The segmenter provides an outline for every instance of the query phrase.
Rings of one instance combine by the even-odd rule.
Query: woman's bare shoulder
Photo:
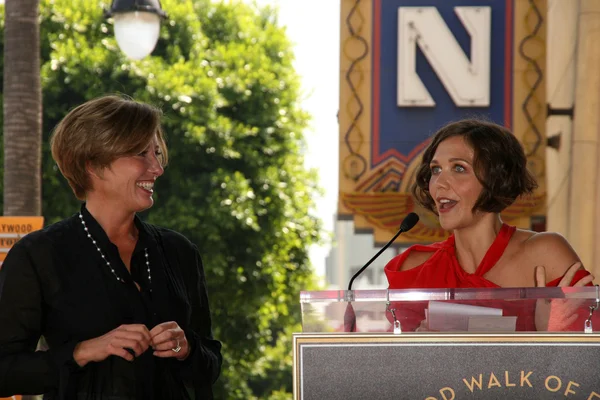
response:
[[[546,270],[547,281],[550,281],[563,276],[567,269],[576,262],[580,261],[576,253],[565,237],[558,233],[554,232],[535,232],[525,231],[530,233],[529,237],[522,242],[523,250],[534,265],[544,266]]]
[[[550,257],[575,254],[574,250],[564,236],[556,232],[542,232],[522,231],[527,237],[523,244],[526,246],[527,250],[532,251],[541,256],[550,256]]]
[[[530,230],[520,229],[516,229],[511,239],[511,241],[513,241],[520,245],[521,245],[526,242],[530,239],[535,235],[538,233]]]
[[[425,250],[421,250],[411,249],[400,269],[402,271],[406,271],[417,267],[423,264],[435,253],[435,249],[431,249],[430,251]]]

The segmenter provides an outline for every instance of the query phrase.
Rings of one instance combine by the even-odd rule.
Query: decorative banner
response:
[[[342,0],[340,111],[340,189],[338,211],[340,218],[353,217],[356,230],[373,230],[376,243],[384,243],[397,231],[404,216],[411,211],[417,212],[422,219],[411,231],[402,235],[399,240],[408,243],[442,241],[449,233],[440,228],[435,215],[419,207],[409,193],[423,152],[433,134],[448,122],[471,117],[483,118],[509,127],[524,146],[531,170],[535,173],[540,187],[533,196],[519,200],[501,215],[507,223],[531,229],[533,216],[544,221],[545,205],[545,106],[543,72],[545,68],[545,1],[507,0]]]

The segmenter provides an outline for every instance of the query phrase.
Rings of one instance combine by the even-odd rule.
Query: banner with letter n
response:
[[[357,230],[373,231],[376,243],[385,243],[391,233],[396,232],[403,217],[413,210],[421,216],[419,224],[398,240],[407,243],[439,241],[449,234],[441,229],[435,216],[417,205],[410,193],[416,169],[432,135],[447,123],[466,118],[482,118],[508,127],[522,143],[528,158],[528,166],[538,179],[539,187],[533,196],[521,199],[503,212],[503,219],[510,224],[538,230],[545,219],[546,206],[545,161],[545,100],[546,0],[341,0],[340,112],[340,186],[338,213],[339,219],[353,219]]]
[[[14,244],[24,236],[43,227],[44,217],[40,216],[28,216],[26,217],[0,217],[0,269],[7,254]]]
[[[600,334],[556,334],[533,333],[529,334],[425,334],[380,335],[370,334],[294,334],[294,399],[300,400],[395,399],[416,400],[506,399],[517,400],[544,399],[576,399],[587,400],[600,399],[600,375],[597,368],[600,357]]]

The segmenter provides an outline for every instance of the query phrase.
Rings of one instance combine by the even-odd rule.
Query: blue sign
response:
[[[513,0],[373,0],[373,7],[372,126],[372,147],[371,168],[391,158],[395,158],[406,164],[413,160],[426,145],[429,137],[441,127],[451,121],[471,117],[482,117],[497,123],[510,127],[512,116],[512,62]],[[400,7],[435,7],[467,57],[470,58],[471,38],[454,9],[461,6],[474,7],[491,7],[491,24],[490,99],[488,107],[459,107],[455,103],[420,48],[416,45],[416,72],[436,104],[432,107],[399,107],[397,99],[398,73],[398,11]]]

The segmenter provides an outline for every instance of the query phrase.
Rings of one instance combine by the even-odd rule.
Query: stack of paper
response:
[[[502,309],[436,301],[430,301],[426,314],[427,321],[429,330],[438,331],[459,331],[482,332],[514,332],[516,328],[516,316],[502,317]]]

